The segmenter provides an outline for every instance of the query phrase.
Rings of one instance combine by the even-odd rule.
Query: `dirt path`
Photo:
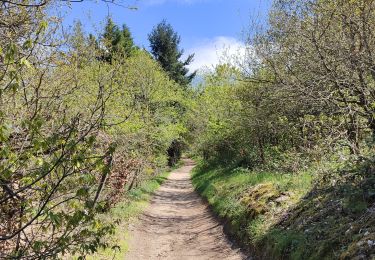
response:
[[[168,179],[155,194],[150,205],[141,217],[139,222],[130,230],[129,252],[125,259],[134,260],[161,259],[191,260],[212,259],[246,259],[238,249],[232,249],[231,244],[226,238],[222,231],[222,227],[214,218],[199,196],[193,189],[190,179],[190,171],[194,166],[192,161],[186,160],[183,167],[171,173]]]

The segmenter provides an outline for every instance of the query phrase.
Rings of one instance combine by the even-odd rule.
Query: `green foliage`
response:
[[[110,210],[130,192],[144,181],[154,177],[167,166],[167,151],[173,141],[180,138],[186,130],[181,117],[181,110],[187,103],[181,89],[146,52],[134,48],[128,28],[124,26],[121,30],[109,20],[102,39],[107,45],[101,43],[93,36],[86,36],[79,21],[75,24],[72,35],[67,37],[68,46],[61,49],[58,43],[62,40],[52,37],[60,25],[56,20],[46,15],[45,8],[53,8],[48,1],[45,6],[32,1],[23,1],[21,5],[17,1],[3,4],[0,16],[8,21],[4,27],[6,38],[0,38],[0,106],[0,257],[29,259],[73,255],[85,256],[94,253],[101,248],[109,248],[107,237],[114,234],[115,222],[104,219]],[[25,7],[28,2],[33,5]]]
[[[331,186],[324,182],[316,182],[325,175],[316,174],[319,168],[326,169],[327,164],[318,166],[291,174],[285,174],[278,172],[269,172],[251,171],[240,168],[234,169],[202,164],[195,169],[192,178],[195,188],[205,197],[216,213],[224,219],[227,224],[226,230],[239,239],[243,245],[251,249],[252,255],[263,259],[331,259],[335,258],[349,259],[361,255],[370,259],[375,250],[366,241],[373,241],[375,232],[373,227],[375,220],[372,209],[375,197],[370,195],[374,185],[373,174],[369,172],[369,164],[365,163],[359,168],[355,168],[335,165],[331,170],[342,177]],[[355,172],[363,177],[353,179],[350,172]],[[338,173],[343,170],[347,173]]]
[[[61,40],[58,33],[61,23],[47,14],[56,2],[27,0],[2,2],[0,17],[0,257],[32,259],[74,254],[84,256],[111,247],[106,240],[116,229],[108,214],[124,197],[141,200],[157,187],[156,183],[142,188],[141,183],[159,174],[168,163],[172,165],[180,155],[182,147],[188,144],[196,157],[203,157],[207,164],[196,169],[193,182],[219,215],[228,219],[239,237],[259,250],[258,254],[266,258],[349,258],[373,255],[374,227],[373,205],[375,196],[373,150],[375,126],[374,113],[374,44],[375,4],[371,1],[275,1],[267,29],[253,34],[248,40],[250,55],[245,58],[248,68],[220,65],[204,75],[204,82],[195,89],[187,87],[196,73],[189,74],[186,66],[193,60],[193,54],[181,61],[180,37],[166,20],[157,25],[150,34],[151,55],[135,46],[129,29],[125,24],[120,28],[109,17],[103,32],[98,36],[86,35],[80,23],[76,22],[71,35]],[[132,208],[124,208],[131,215]]]
[[[150,42],[151,52],[154,57],[161,65],[164,70],[168,73],[169,77],[175,81],[182,86],[187,87],[195,76],[195,72],[189,75],[186,66],[190,64],[193,60],[194,54],[189,55],[185,61],[180,61],[184,51],[179,49],[180,40],[180,36],[174,30],[170,24],[169,24],[164,20],[158,24],[148,36]]]
[[[185,100],[189,99],[188,86],[195,76],[195,72],[189,75],[187,66],[193,61],[194,54],[188,56],[184,62],[180,60],[184,51],[179,49],[180,37],[174,30],[170,24],[169,24],[164,20],[158,24],[148,36],[150,43],[151,53],[155,59],[161,66],[168,75],[170,79],[175,81],[184,91]],[[173,166],[180,159],[183,147],[185,146],[184,138],[174,139],[168,150],[168,165]],[[173,103],[174,108],[179,111],[179,117],[184,118],[187,111],[186,106],[188,102],[181,102],[181,100]]]
[[[206,75],[205,82],[198,91],[193,109],[189,111],[188,115],[191,132],[194,137],[193,148],[202,155],[207,160],[216,160],[225,163],[232,163],[237,160],[237,152],[240,150],[238,141],[232,138],[236,131],[235,120],[237,119],[238,112],[242,109],[241,105],[235,98],[235,93],[238,88],[236,77],[238,72],[233,68],[225,65],[218,67],[214,73]]]
[[[207,74],[197,97],[197,110],[192,118],[199,118],[192,128],[197,137],[193,146],[198,153],[206,159],[252,168],[256,167],[288,171],[295,171],[323,158],[328,154],[339,153],[346,157],[348,152],[354,156],[367,156],[373,148],[373,124],[374,114],[371,107],[374,88],[373,68],[366,60],[372,55],[366,56],[364,49],[372,49],[370,42],[365,46],[366,38],[373,38],[367,32],[372,31],[375,6],[371,3],[360,1],[352,3],[357,12],[352,12],[350,3],[340,5],[334,1],[319,1],[315,3],[308,1],[275,1],[270,17],[267,30],[256,32],[248,39],[250,54],[244,58],[247,63],[235,72],[221,66],[214,71]],[[373,14],[363,19],[363,13]],[[343,22],[339,17],[346,17]]]
[[[136,48],[134,45],[133,39],[129,29],[124,23],[121,29],[116,25],[110,17],[108,17],[106,25],[104,29],[104,32],[102,36],[102,41],[105,47],[105,58],[107,61],[111,61],[114,54],[118,55],[122,55],[124,57],[129,57],[133,53]]]
[[[285,210],[294,202],[299,200],[312,185],[312,179],[310,174],[302,172],[298,175],[288,174],[281,174],[277,172],[261,172],[251,171],[241,168],[232,168],[210,167],[201,163],[194,171],[192,178],[195,187],[208,201],[218,215],[229,221],[231,229],[242,241],[248,243],[261,240],[267,232],[270,225],[275,224],[277,214],[280,214],[280,208]]]
[[[373,244],[374,230],[371,226],[374,222],[373,205],[373,178],[374,128],[373,98],[375,77],[373,61],[374,35],[368,33],[374,30],[375,6],[371,1],[292,1],[276,0],[264,30],[252,32],[247,40],[249,53],[239,70],[226,65],[221,65],[205,75],[204,81],[197,91],[191,113],[192,148],[197,158],[203,158],[208,166],[196,170],[193,181],[198,191],[202,193],[218,214],[226,219],[237,236],[254,250],[255,255],[265,259],[331,259],[374,258]]]

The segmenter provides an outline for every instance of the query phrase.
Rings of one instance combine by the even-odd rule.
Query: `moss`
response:
[[[281,193],[273,183],[268,182],[266,183],[262,183],[250,188],[240,199],[240,202],[246,207],[247,211],[247,216],[251,219],[255,219],[259,215],[264,214],[269,211],[271,207],[270,202],[275,200],[276,198],[280,197]]]

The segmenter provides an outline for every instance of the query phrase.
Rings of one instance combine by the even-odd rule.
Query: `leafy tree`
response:
[[[148,177],[158,173],[167,163],[166,151],[172,142],[185,130],[175,106],[176,102],[183,103],[182,91],[149,54],[138,50],[125,59],[111,58],[110,62],[97,58],[103,43],[99,45],[92,35],[88,41],[79,22],[74,28],[73,35],[68,37],[68,48],[58,45],[62,41],[53,35],[62,26],[54,18],[47,15],[54,2],[26,1],[3,2],[0,13],[0,20],[5,22],[0,30],[0,105],[0,258],[11,259],[42,259],[75,254],[84,256],[109,245],[104,237],[113,233],[114,221],[106,221],[102,216],[122,198],[123,193]],[[105,47],[117,54],[121,46],[131,46],[120,41],[129,36],[124,27],[122,32],[114,24],[108,23],[106,36],[109,40]]]
[[[5,13],[6,25],[0,29],[7,37],[6,41],[0,41],[0,49],[5,50],[5,56],[1,52],[0,65],[1,70],[0,83],[2,111],[0,117],[0,147],[1,151],[0,166],[0,258],[13,259],[38,259],[53,256],[70,248],[79,240],[83,254],[104,244],[95,240],[111,232],[113,225],[101,225],[96,215],[105,209],[102,199],[102,188],[109,173],[114,149],[109,142],[98,148],[99,141],[95,138],[102,129],[103,116],[105,111],[105,97],[97,84],[97,96],[86,110],[75,111],[66,100],[76,95],[76,91],[80,86],[76,85],[78,73],[85,62],[80,62],[87,57],[67,53],[63,55],[56,39],[51,37],[59,25],[46,15],[47,9],[52,7],[48,1],[40,7],[35,1],[22,1],[2,4],[1,16]],[[76,36],[83,36],[77,26]],[[70,48],[74,53],[81,48]],[[98,224],[97,228],[93,229],[94,222]],[[24,8],[28,3],[30,8]],[[48,21],[53,23],[48,27]]]
[[[279,87],[279,91],[294,97],[294,102],[300,103],[305,109],[304,113],[315,117],[318,121],[321,114],[335,119],[338,127],[333,129],[331,137],[347,145],[353,154],[360,154],[360,142],[361,136],[368,136],[370,130],[375,137],[374,102],[374,84],[375,80],[374,65],[374,35],[370,32],[374,31],[374,22],[375,4],[371,1],[311,1],[307,0],[291,1],[278,0],[275,5],[270,21],[270,28],[266,33],[257,35],[254,40],[253,45],[258,57],[269,70],[273,72],[275,82]]]
[[[188,112],[189,121],[192,126],[190,128],[195,136],[193,144],[193,148],[207,160],[218,161],[224,164],[232,163],[236,161],[238,157],[238,150],[240,150],[238,143],[239,139],[237,133],[238,132],[237,121],[238,115],[241,110],[241,104],[236,98],[236,90],[242,85],[236,80],[240,74],[236,69],[228,65],[220,65],[215,68],[215,71],[206,74],[200,89],[198,90],[199,94],[195,101],[194,110]]]
[[[194,54],[189,55],[185,61],[180,61],[184,51],[179,48],[179,46],[181,39],[179,35],[174,31],[173,27],[164,20],[156,26],[148,36],[150,42],[151,52],[155,59],[160,63],[163,68],[168,74],[170,78],[174,80],[182,86],[186,87],[192,80],[195,76],[196,72],[188,74],[189,70],[185,67],[190,64],[193,60]]]
[[[374,129],[375,78],[374,67],[374,35],[370,33],[374,30],[375,4],[370,1],[321,1],[299,0],[295,1],[279,0],[275,4],[270,15],[269,26],[266,30],[261,30],[249,37],[249,47],[252,51],[245,61],[250,67],[243,70],[236,85],[235,95],[215,95],[220,85],[228,85],[228,80],[219,76],[223,68],[218,68],[213,74],[206,77],[201,95],[197,98],[199,104],[204,104],[196,118],[202,118],[196,140],[198,149],[207,158],[214,158],[221,162],[236,161],[245,161],[247,166],[278,167],[278,169],[296,170],[300,165],[311,160],[318,160],[339,150],[343,154],[361,158],[373,149]],[[234,116],[225,117],[226,113],[212,107],[217,99],[224,106],[238,102],[240,106]],[[288,156],[297,159],[284,163],[276,162],[286,160]],[[232,94],[233,88],[227,86],[224,90]],[[220,125],[220,131],[213,131],[216,125]],[[228,103],[225,98],[231,99]]]
[[[151,52],[154,57],[168,74],[170,78],[176,82],[185,89],[189,85],[196,74],[195,72],[188,74],[189,70],[185,67],[193,61],[194,54],[189,55],[186,60],[182,61],[180,60],[184,52],[179,47],[181,39],[179,35],[174,30],[170,24],[169,24],[164,20],[156,26],[148,36],[150,42]],[[169,165],[173,165],[177,162],[181,155],[182,144],[182,140],[174,140],[168,150],[169,160]],[[174,106],[183,111],[180,103],[175,103]]]
[[[99,48],[98,42],[96,38],[93,34],[89,34],[88,39],[88,45],[96,48]]]

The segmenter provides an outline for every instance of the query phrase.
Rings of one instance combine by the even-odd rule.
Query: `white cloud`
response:
[[[241,58],[245,57],[247,52],[246,47],[244,43],[232,37],[219,36],[212,39],[207,39],[201,42],[195,46],[185,51],[185,55],[195,53],[194,60],[188,67],[191,72],[196,70],[215,67],[217,65],[224,63],[237,63]]]

